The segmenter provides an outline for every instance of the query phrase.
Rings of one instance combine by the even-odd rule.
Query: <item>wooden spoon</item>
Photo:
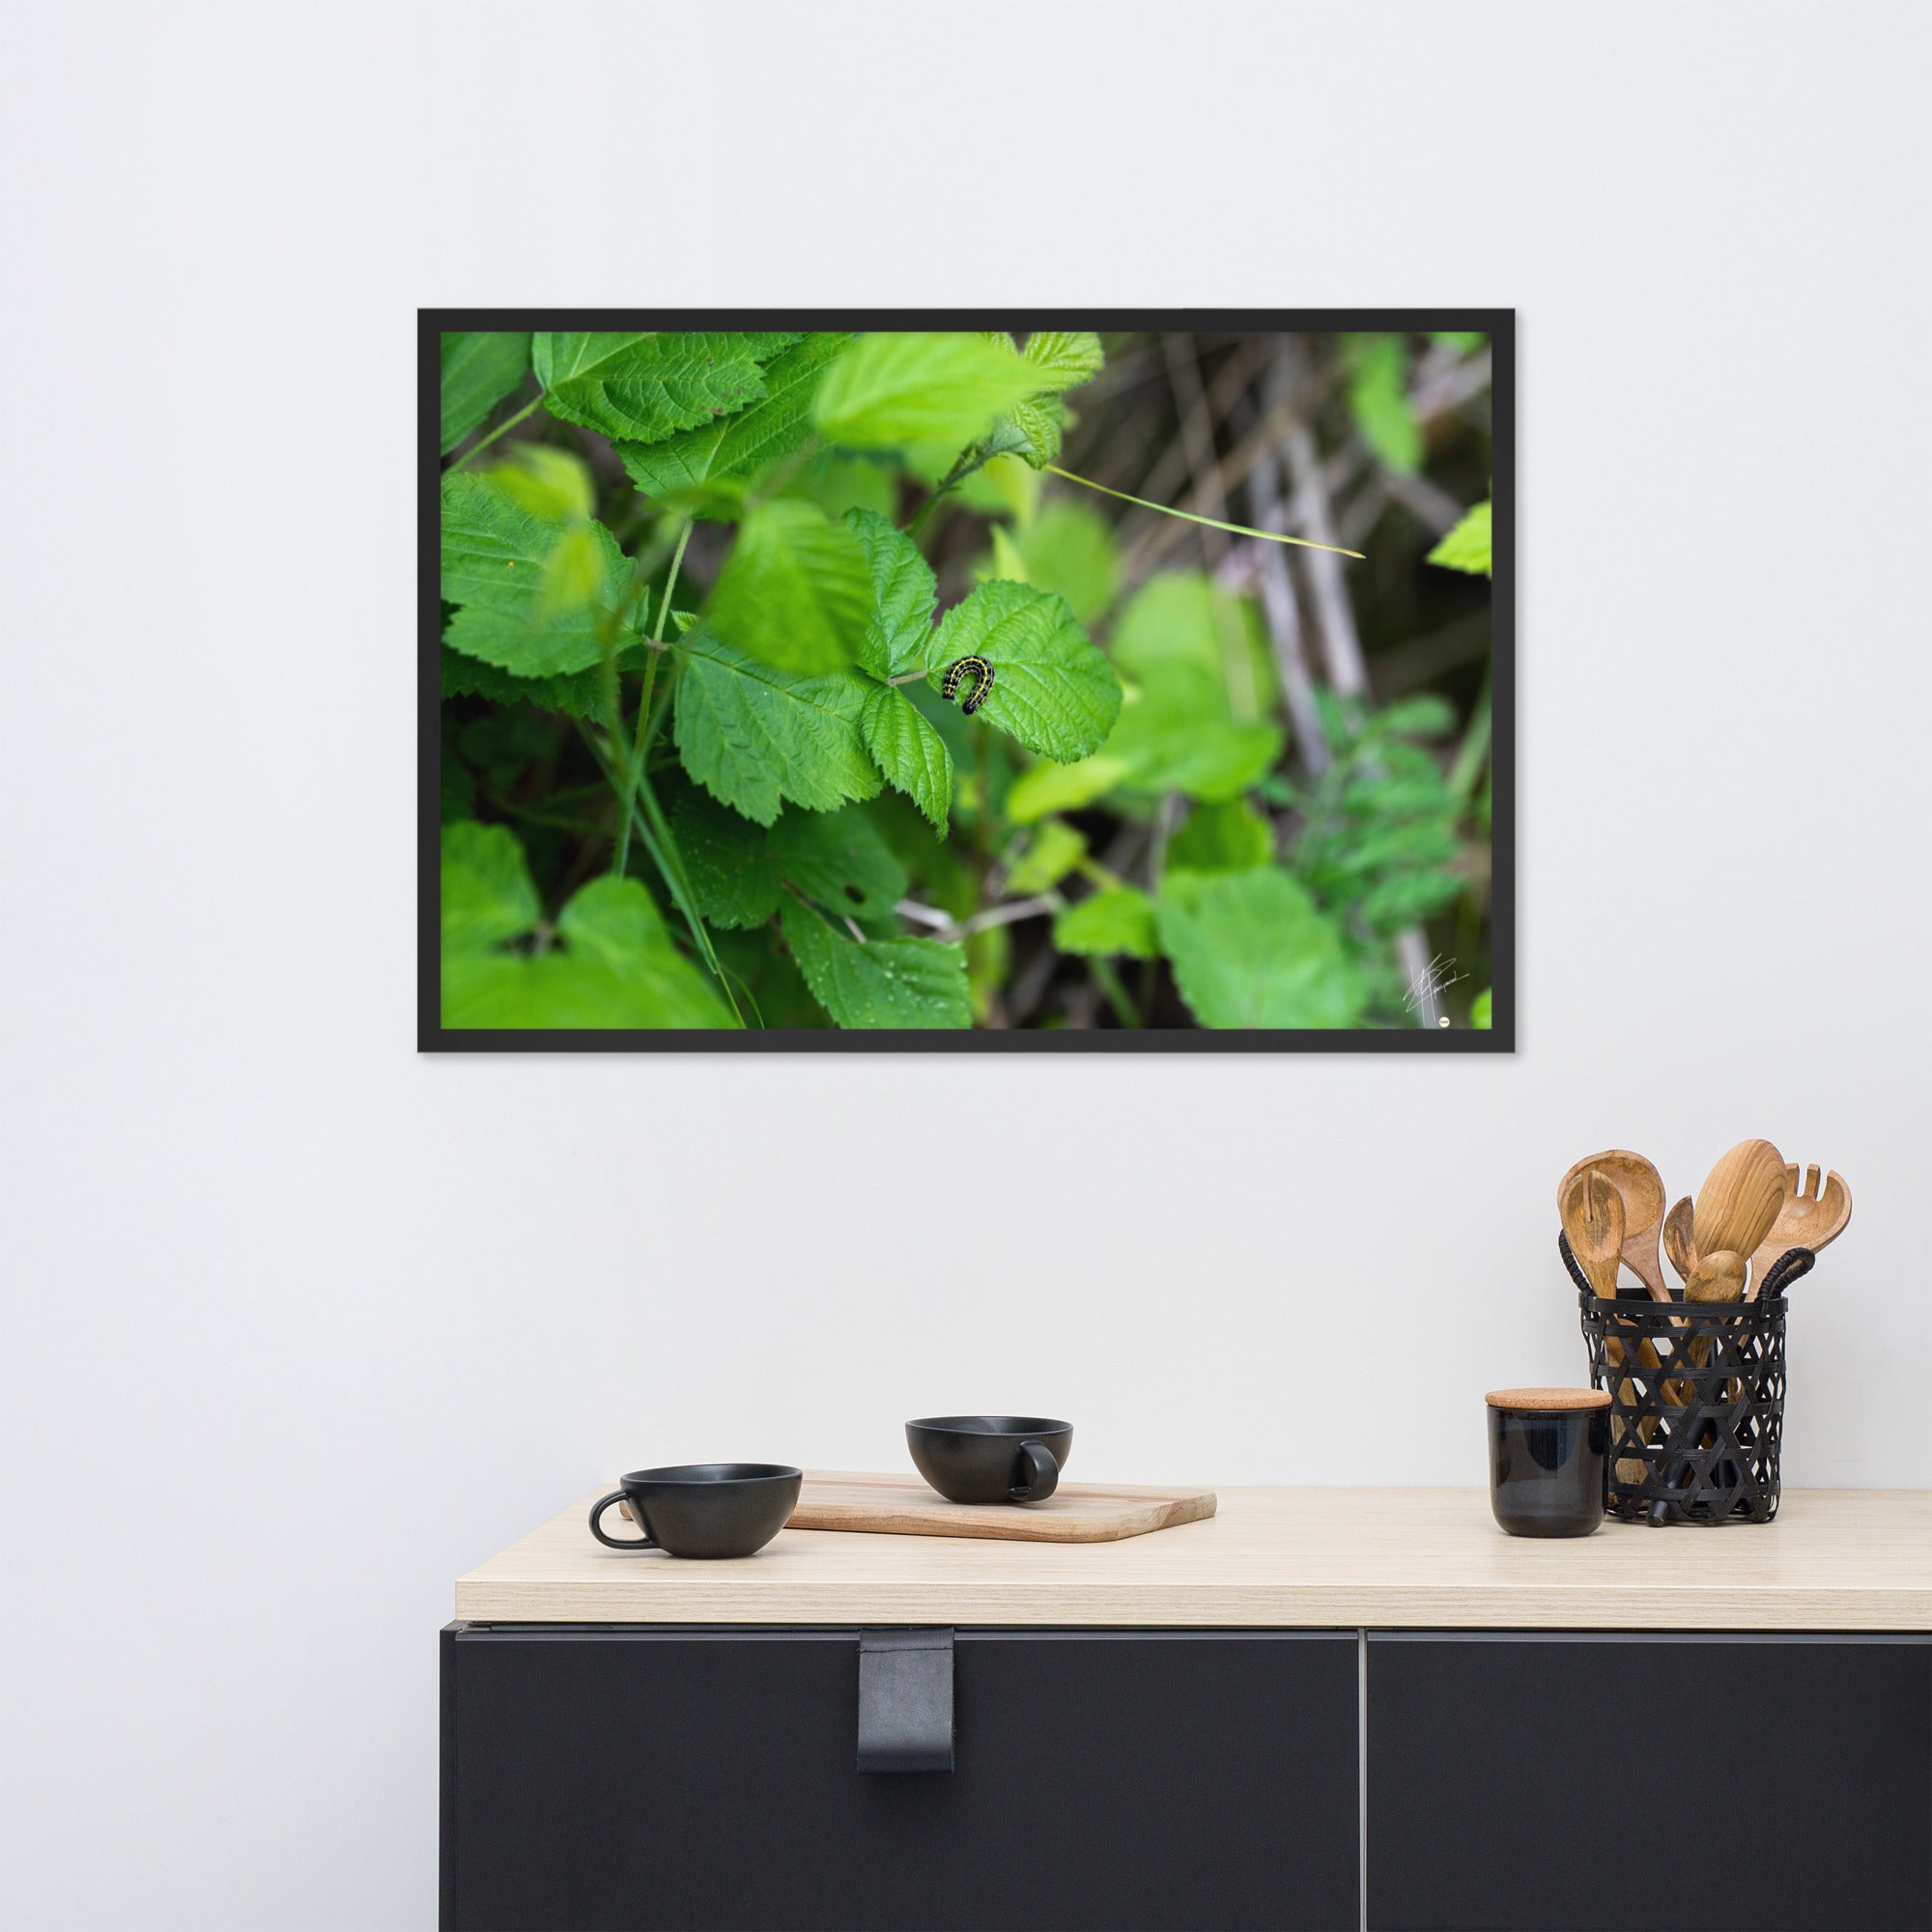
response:
[[[1625,1231],[1622,1196],[1609,1179],[1591,1168],[1575,1176],[1559,1200],[1559,1214],[1572,1250],[1599,1298],[1615,1297],[1618,1262]]]
[[[1848,1187],[1839,1175],[1832,1171],[1821,1185],[1819,1169],[1815,1164],[1806,1169],[1802,1186],[1798,1165],[1788,1163],[1784,1169],[1785,1186],[1778,1212],[1768,1236],[1751,1256],[1750,1283],[1747,1298],[1755,1299],[1772,1266],[1792,1247],[1806,1247],[1815,1253],[1835,1238],[1849,1222],[1853,1206]]]
[[[1559,1182],[1558,1196],[1559,1208],[1577,1176],[1594,1169],[1610,1180],[1621,1196],[1624,1219],[1621,1258],[1640,1278],[1654,1300],[1671,1299],[1662,1279],[1659,1257],[1659,1233],[1664,1209],[1665,1193],[1657,1168],[1645,1156],[1622,1150],[1610,1150],[1576,1162]]]
[[[1717,1250],[1698,1259],[1685,1285],[1685,1301],[1690,1302],[1735,1302],[1743,1297],[1745,1283],[1745,1261],[1738,1253],[1728,1250]]]
[[[1680,1279],[1688,1281],[1696,1264],[1697,1253],[1694,1233],[1694,1213],[1691,1199],[1686,1196],[1674,1204],[1664,1221],[1662,1231],[1663,1249]]]
[[[1694,1238],[1699,1253],[1707,1256],[1722,1250],[1748,1259],[1768,1237],[1785,1194],[1785,1165],[1776,1148],[1766,1140],[1744,1141],[1724,1154],[1711,1171],[1697,1196],[1694,1208]]]

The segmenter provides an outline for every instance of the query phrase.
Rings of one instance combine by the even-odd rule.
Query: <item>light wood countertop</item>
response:
[[[1222,1489],[1216,1517],[1116,1543],[1047,1544],[786,1529],[755,1557],[716,1563],[617,1553],[596,1544],[585,1525],[590,1494],[457,1581],[455,1614],[466,1621],[539,1623],[903,1624],[1196,1627],[1696,1629],[1828,1631],[1932,1631],[1932,1491],[1787,1491],[1774,1524],[1655,1528],[1610,1522],[1585,1540],[1539,1541],[1508,1537],[1494,1525],[1483,1489]]]

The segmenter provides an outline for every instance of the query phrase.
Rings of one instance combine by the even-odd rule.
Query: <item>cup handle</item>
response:
[[[1059,1482],[1060,1468],[1050,1450],[1039,1441],[1026,1441],[1021,1444],[1016,1461],[1014,1474],[1023,1478],[1009,1487],[1009,1499],[1018,1502],[1045,1500],[1055,1492]]]
[[[659,1547],[645,1525],[639,1521],[641,1540],[638,1541],[616,1539],[606,1533],[601,1524],[601,1517],[611,1505],[625,1502],[625,1493],[621,1490],[603,1496],[592,1508],[589,1515],[589,1527],[598,1541],[614,1549],[627,1550],[653,1548]]]

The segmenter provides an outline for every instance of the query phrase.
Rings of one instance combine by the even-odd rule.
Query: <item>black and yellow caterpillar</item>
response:
[[[962,703],[962,713],[969,716],[979,709],[991,690],[995,677],[994,669],[986,660],[976,655],[963,657],[953,662],[945,672],[942,683],[942,696],[949,701],[953,698],[962,679],[970,673],[975,680],[973,689]]]

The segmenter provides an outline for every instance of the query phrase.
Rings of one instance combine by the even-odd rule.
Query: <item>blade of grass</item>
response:
[[[1364,554],[1341,547],[1221,521],[1176,509],[1104,486],[1049,464],[1040,467],[1054,475],[1146,509],[1218,530],[1272,542],[1323,551],[1360,559]]]
[[[745,1023],[722,963],[718,958],[707,927],[697,909],[681,854],[650,786],[641,774],[637,775],[634,786],[618,775],[617,763],[582,720],[577,721],[579,732],[623,807],[636,822],[636,830],[685,920],[691,934],[741,1028]]]

